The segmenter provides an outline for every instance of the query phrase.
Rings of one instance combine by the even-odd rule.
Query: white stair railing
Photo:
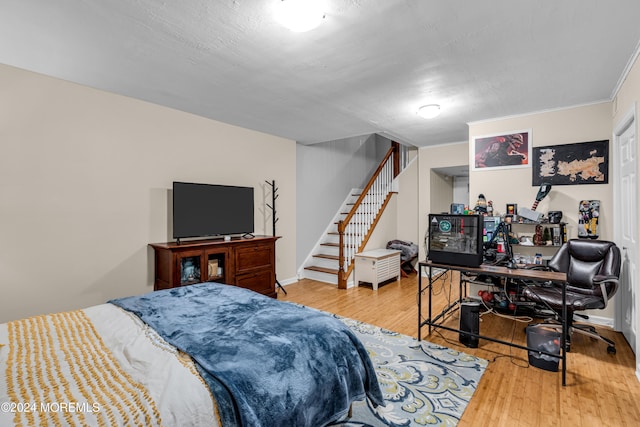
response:
[[[353,267],[353,261],[356,254],[362,251],[378,219],[381,212],[390,199],[393,188],[393,181],[399,170],[399,156],[400,148],[399,144],[394,142],[367,185],[344,220],[339,222],[338,229],[340,240],[338,283],[338,288],[346,288],[347,279]]]

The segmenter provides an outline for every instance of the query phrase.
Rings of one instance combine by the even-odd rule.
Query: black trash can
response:
[[[549,371],[557,372],[560,358],[560,352],[561,332],[557,330],[541,324],[533,324],[526,327],[527,346],[531,349],[536,349],[540,351],[528,350],[528,358],[530,365]],[[558,355],[557,357],[539,352],[542,351]]]

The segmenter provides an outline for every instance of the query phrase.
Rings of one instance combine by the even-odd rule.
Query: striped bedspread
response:
[[[183,426],[220,426],[215,401],[190,358],[167,343],[135,316],[111,304],[104,304],[82,310],[41,316],[0,324],[0,426],[20,425],[25,426],[64,426],[71,425],[94,426]]]

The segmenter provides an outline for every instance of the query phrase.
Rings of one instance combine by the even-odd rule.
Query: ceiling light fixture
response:
[[[322,21],[325,15],[325,2],[322,0],[277,0],[275,7],[275,16],[277,21],[292,31],[297,32],[303,32],[308,31],[318,26]]]
[[[426,119],[429,119],[437,117],[440,114],[441,110],[440,105],[436,104],[428,104],[430,105],[425,105],[420,107],[418,110],[418,114],[422,117]]]

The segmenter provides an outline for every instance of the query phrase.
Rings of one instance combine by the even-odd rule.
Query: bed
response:
[[[0,324],[0,425],[126,425],[157,426],[164,425],[221,426],[321,426],[345,418],[352,402],[368,398],[375,406],[384,402],[373,366],[363,345],[344,323],[320,311],[266,297],[248,290],[222,284],[204,283],[115,300],[81,310],[47,315]]]

